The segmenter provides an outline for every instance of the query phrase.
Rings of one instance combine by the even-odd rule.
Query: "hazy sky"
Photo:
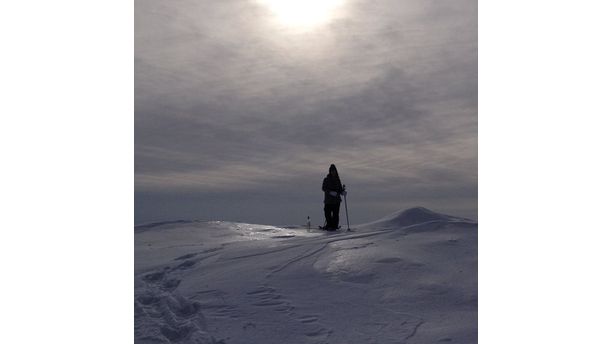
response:
[[[179,219],[231,220],[269,224],[301,224],[309,214],[314,223],[324,223],[321,183],[331,162],[336,164],[343,183],[347,185],[350,223],[368,222],[404,207],[423,206],[454,215],[477,218],[477,0],[358,0],[284,0],[135,0],[135,223]]]

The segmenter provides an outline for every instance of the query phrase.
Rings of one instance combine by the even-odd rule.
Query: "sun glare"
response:
[[[265,6],[273,15],[279,24],[288,28],[303,31],[308,31],[328,22],[335,17],[337,11],[343,4],[345,0],[255,0],[260,4]]]

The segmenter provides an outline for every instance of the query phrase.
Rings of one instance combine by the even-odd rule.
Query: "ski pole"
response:
[[[351,231],[350,228],[349,218],[348,213],[348,209],[347,205],[346,196],[345,185],[343,185],[344,196],[345,206],[345,211],[347,219],[347,231]]]

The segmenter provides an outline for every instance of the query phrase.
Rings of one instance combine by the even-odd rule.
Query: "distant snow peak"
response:
[[[415,207],[411,208],[398,211],[388,216],[387,218],[397,221],[418,223],[423,222],[435,220],[447,220],[451,218],[451,216],[435,212],[423,207]]]
[[[464,223],[471,223],[475,224],[475,222],[471,220],[439,213],[435,212],[424,207],[420,206],[397,211],[376,221],[359,226],[362,227],[370,227],[374,226],[381,227],[403,227],[433,222],[451,222],[455,223],[459,222]]]

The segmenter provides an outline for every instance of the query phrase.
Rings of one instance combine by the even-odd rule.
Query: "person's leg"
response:
[[[333,223],[332,212],[332,205],[328,204],[325,204],[324,208],[324,212],[326,221],[325,227],[331,227]]]
[[[337,229],[339,226],[339,213],[340,203],[336,204],[334,204],[333,215],[333,228]]]

